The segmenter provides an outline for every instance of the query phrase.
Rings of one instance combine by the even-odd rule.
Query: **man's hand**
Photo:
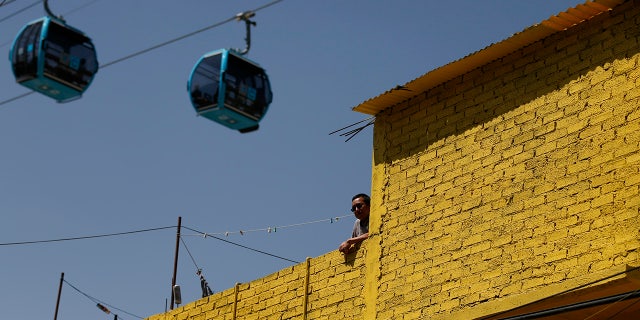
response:
[[[357,237],[347,239],[347,240],[340,244],[338,250],[343,253],[346,254],[350,253],[355,245],[356,245],[368,238],[368,233],[361,235]]]
[[[351,239],[349,239],[341,243],[338,249],[341,252],[345,254],[347,254],[350,252],[352,245],[350,242]]]

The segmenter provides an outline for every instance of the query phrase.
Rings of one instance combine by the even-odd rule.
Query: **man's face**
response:
[[[357,219],[361,220],[365,219],[369,216],[370,206],[365,203],[364,199],[360,197],[353,200],[352,201],[352,207],[351,209]]]

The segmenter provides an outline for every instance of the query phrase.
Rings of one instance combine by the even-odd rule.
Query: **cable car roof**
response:
[[[492,44],[485,48],[475,52],[460,59],[430,71],[420,77],[401,86],[397,86],[373,98],[367,100],[354,107],[353,111],[374,115],[386,109],[394,106],[443,83],[518,50],[553,34],[567,29],[584,22],[625,2],[625,0],[591,0],[553,16],[514,35],[500,42]]]

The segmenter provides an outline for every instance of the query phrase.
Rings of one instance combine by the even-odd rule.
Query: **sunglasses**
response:
[[[358,203],[351,207],[351,212],[355,212],[357,209],[361,209],[364,205],[363,203]]]

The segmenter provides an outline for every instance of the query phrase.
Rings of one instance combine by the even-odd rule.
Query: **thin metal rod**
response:
[[[61,292],[64,280],[64,272],[61,274],[58,292],[55,310],[54,319],[55,320],[57,320],[58,313],[60,300],[61,296]]]
[[[333,134],[341,131],[356,125],[360,123],[365,122],[370,120],[375,119],[375,116],[371,116],[371,117],[359,121],[347,126],[334,131],[329,133],[329,135],[331,135]]]
[[[237,318],[237,307],[238,303],[239,285],[241,284],[237,283],[236,283],[234,287],[234,298],[233,311],[232,320],[236,320]]]
[[[45,11],[49,16],[54,17],[56,16],[51,12],[51,11],[48,4],[48,0],[44,0],[43,2]]]
[[[179,215],[178,219],[177,232],[176,239],[175,254],[174,259],[173,274],[171,286],[171,294],[170,309],[173,310],[174,306],[174,291],[173,289],[176,284],[177,271],[178,261],[179,248],[180,242],[181,220],[181,217]]]
[[[310,271],[310,264],[311,258],[307,256],[305,266],[306,270],[304,284],[304,290],[303,320],[307,320],[308,318],[308,309],[309,293]]]
[[[43,2],[44,6],[44,9],[46,13],[47,13],[49,17],[55,18],[63,22],[64,22],[64,18],[63,20],[62,16],[58,16],[54,15],[52,11],[50,9],[48,4],[48,0],[44,0]]]
[[[240,20],[245,21],[246,27],[246,36],[245,40],[246,46],[244,50],[240,51],[239,52],[240,55],[245,55],[249,52],[251,45],[251,25],[255,26],[256,22],[249,20],[251,17],[255,16],[255,12],[251,11],[246,11],[248,12],[243,12],[236,15],[236,20]]]

